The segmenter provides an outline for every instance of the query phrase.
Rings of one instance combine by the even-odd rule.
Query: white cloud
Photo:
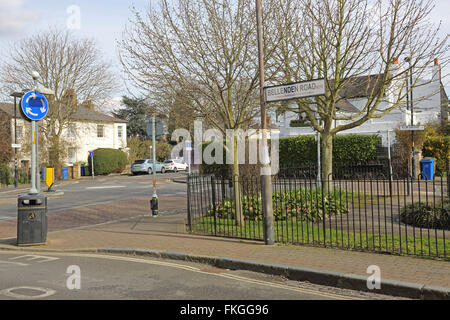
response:
[[[0,37],[4,36],[8,36],[16,34],[24,30],[27,25],[32,22],[37,20],[40,16],[35,12],[27,11],[23,9],[23,0],[0,0]]]

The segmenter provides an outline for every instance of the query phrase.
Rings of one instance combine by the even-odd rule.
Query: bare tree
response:
[[[100,101],[109,95],[117,87],[115,78],[109,70],[110,66],[101,60],[100,53],[93,40],[75,38],[70,32],[51,28],[45,32],[41,32],[12,44],[2,55],[2,60],[0,66],[0,78],[2,93],[7,95],[11,92],[28,88],[33,88],[33,81],[30,75],[33,70],[40,73],[39,85],[52,89],[56,95],[47,97],[49,102],[49,110],[46,118],[41,124],[42,139],[48,151],[49,164],[58,168],[62,165],[63,157],[66,151],[62,135],[63,131],[69,124],[73,115],[77,112],[79,105],[78,101]]]
[[[331,0],[286,0],[279,13],[279,29],[289,29],[278,47],[276,58],[279,62],[278,82],[298,81],[325,78],[326,96],[307,99],[297,99],[294,109],[285,103],[281,109],[294,111],[305,114],[314,129],[321,133],[322,155],[322,178],[327,179],[332,172],[332,137],[339,132],[359,126],[370,119],[382,117],[394,109],[404,105],[408,91],[406,87],[406,68],[402,70],[394,63],[401,57],[409,56],[415,72],[414,81],[418,80],[435,57],[441,57],[440,61],[446,61],[447,39],[439,39],[438,33],[440,26],[429,21],[434,2],[427,0]],[[364,98],[364,102],[359,110],[344,114],[342,107],[352,95]]]
[[[153,101],[185,101],[185,107],[189,108],[193,114],[201,116],[208,124],[224,133],[228,128],[237,131],[259,114],[257,49],[255,12],[254,1],[246,0],[177,0],[173,6],[168,0],[161,0],[158,8],[149,9],[144,16],[134,10],[134,20],[131,27],[126,30],[120,45],[121,61],[126,72],[137,87],[142,89]],[[266,36],[266,61],[270,62],[272,44],[278,35],[267,31]],[[233,139],[233,164],[232,171],[234,178],[239,175],[237,148],[237,140],[236,135]],[[237,217],[237,223],[242,225],[243,219],[239,207],[239,187],[237,180],[234,186]],[[267,23],[274,22],[269,17],[274,11],[274,2],[268,0],[264,16]]]

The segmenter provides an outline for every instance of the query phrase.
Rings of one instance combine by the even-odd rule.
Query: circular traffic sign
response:
[[[21,108],[25,116],[32,120],[41,120],[47,115],[48,111],[48,102],[44,95],[36,91],[30,91],[25,93],[21,101]]]

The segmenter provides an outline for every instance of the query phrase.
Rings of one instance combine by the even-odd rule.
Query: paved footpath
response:
[[[185,196],[160,197],[160,215],[156,218],[150,217],[148,206],[142,205],[149,200],[135,199],[102,205],[103,212],[109,212],[116,220],[109,223],[99,218],[97,225],[92,225],[95,220],[89,219],[90,226],[82,226],[86,213],[96,211],[94,206],[84,208],[81,217],[72,212],[68,212],[63,219],[72,219],[78,223],[74,223],[72,229],[58,230],[58,219],[54,218],[53,227],[49,221],[49,231],[46,245],[37,247],[19,247],[23,250],[91,250],[96,251],[100,248],[128,248],[119,252],[133,252],[133,249],[148,249],[148,253],[172,252],[176,259],[185,256],[215,258],[224,257],[232,261],[240,261],[242,266],[251,262],[259,262],[267,270],[279,270],[285,268],[298,268],[297,272],[324,272],[325,276],[333,273],[350,274],[365,284],[368,276],[367,268],[372,265],[379,266],[381,273],[381,284],[390,282],[392,286],[407,283],[423,290],[424,286],[436,286],[441,295],[450,292],[450,262],[401,256],[379,254],[305,246],[283,245],[277,244],[268,246],[261,242],[189,234],[186,230]],[[19,249],[15,244],[15,225],[11,221],[4,225],[0,249]],[[170,258],[170,253],[162,256]]]

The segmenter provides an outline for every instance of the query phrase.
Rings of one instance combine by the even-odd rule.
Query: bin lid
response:
[[[434,159],[422,159],[421,162],[426,163],[433,163],[434,161]]]

